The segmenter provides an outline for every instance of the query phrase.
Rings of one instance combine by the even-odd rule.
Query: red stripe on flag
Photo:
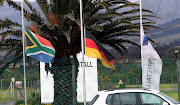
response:
[[[55,50],[51,43],[51,42],[44,38],[34,33],[34,34],[38,40],[39,40],[41,44],[48,46]]]
[[[107,61],[108,62],[112,65],[114,64],[115,59],[111,61],[108,60],[102,51],[101,52],[95,42],[91,39],[86,38],[86,47],[95,49],[99,51],[99,52]]]

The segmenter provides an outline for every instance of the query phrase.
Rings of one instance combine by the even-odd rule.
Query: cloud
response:
[[[128,1],[135,2],[140,1],[138,0],[130,0]]]

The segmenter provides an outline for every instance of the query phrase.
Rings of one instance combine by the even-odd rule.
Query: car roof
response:
[[[138,88],[125,88],[121,89],[117,89],[103,90],[98,92],[98,94],[112,94],[110,93],[114,94],[112,93],[118,93],[131,92],[142,92],[155,93],[155,94],[159,93],[159,91],[150,89]]]

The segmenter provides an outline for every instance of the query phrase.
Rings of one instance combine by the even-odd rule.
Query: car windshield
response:
[[[168,96],[161,92],[158,93],[163,96],[173,103],[175,104],[179,104],[179,102],[172,98]]]

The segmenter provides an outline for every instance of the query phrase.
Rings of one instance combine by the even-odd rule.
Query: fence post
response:
[[[35,94],[36,96],[36,89],[35,91],[36,84],[35,79],[33,85],[33,86]]]
[[[176,57],[177,71],[177,75],[178,89],[178,99],[180,102],[180,75],[179,62],[179,53],[178,48],[180,47],[176,47],[175,50]]]
[[[75,62],[72,54],[70,57],[71,58],[72,70],[72,84],[73,98],[73,105],[77,104],[76,103],[76,91],[75,84],[76,86],[75,81]]]
[[[37,89],[37,93],[39,93],[39,81],[37,79],[37,86],[36,84]]]
[[[12,88],[12,81],[10,81],[11,93],[11,98],[13,98],[13,96],[12,91],[13,93]]]
[[[28,82],[28,96],[29,94],[29,80]]]
[[[32,92],[32,79],[31,81],[31,94]]]
[[[129,77],[128,79],[128,87],[129,85]]]
[[[171,77],[172,83],[172,90],[173,88],[173,77]]]
[[[1,79],[1,93],[2,91],[2,81],[5,79]]]

